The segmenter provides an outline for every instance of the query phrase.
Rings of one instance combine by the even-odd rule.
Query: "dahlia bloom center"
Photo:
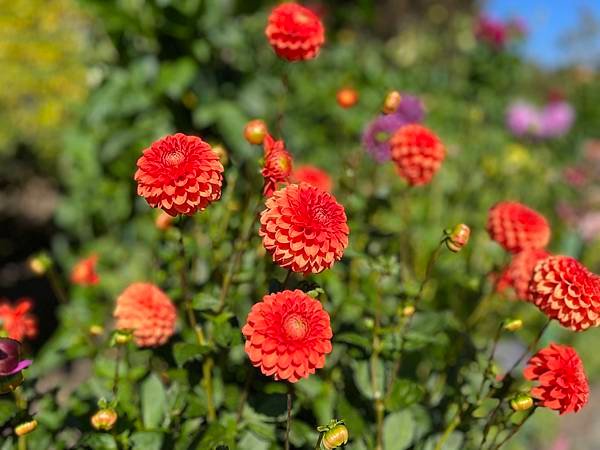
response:
[[[182,163],[185,159],[185,155],[184,151],[180,148],[174,148],[167,151],[163,154],[163,161],[166,165],[171,167],[176,166]]]
[[[311,22],[312,18],[307,14],[303,11],[298,11],[294,13],[293,19],[296,24],[303,25],[308,24]]]
[[[301,340],[305,338],[308,334],[309,330],[309,326],[306,320],[301,316],[297,314],[292,314],[283,320],[283,329],[287,337],[291,340]]]

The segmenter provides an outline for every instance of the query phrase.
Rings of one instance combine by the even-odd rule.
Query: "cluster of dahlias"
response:
[[[550,319],[557,320],[561,325],[574,331],[581,331],[600,325],[600,277],[590,272],[573,257],[551,255],[546,249],[551,233],[548,221],[539,213],[518,202],[500,202],[490,209],[487,226],[488,232],[492,238],[512,254],[512,259],[500,278],[497,287],[501,291],[511,286],[518,298],[533,303]],[[574,349],[553,344],[539,352],[530,360],[525,371],[526,378],[540,383],[531,393],[542,406],[557,410],[562,414],[577,411],[587,402],[589,389],[582,363]]]

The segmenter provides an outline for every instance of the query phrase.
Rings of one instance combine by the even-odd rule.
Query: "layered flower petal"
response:
[[[549,224],[545,217],[537,212],[518,202],[504,201],[497,204],[490,209],[486,228],[491,238],[497,242],[509,252],[513,253],[517,253],[527,249],[540,249],[545,248],[549,241],[551,233]]]
[[[529,380],[538,381],[538,386],[531,391],[533,397],[539,400],[539,405],[558,411],[562,414],[573,412],[577,412],[587,403],[589,395],[589,387],[588,382],[581,359],[572,347],[554,344],[541,350],[530,359],[524,373],[524,377]]]
[[[299,184],[303,182],[319,188],[324,191],[330,192],[332,188],[332,181],[329,175],[323,170],[311,165],[303,165],[298,167],[292,172],[291,179],[293,183]]]
[[[145,347],[150,347],[162,345],[171,337],[175,330],[176,314],[175,307],[167,295],[155,285],[148,283],[133,283],[124,290],[117,299],[113,315],[117,319],[116,328],[123,330],[132,330],[134,338],[138,346]]]
[[[428,184],[439,169],[445,157],[446,152],[444,146],[438,137],[428,129],[418,124],[410,124],[402,127],[394,134],[390,141],[391,147],[391,156],[396,165],[397,171],[402,178],[406,179],[409,184],[413,186]]]
[[[75,284],[85,286],[97,285],[100,279],[96,271],[96,267],[98,259],[98,256],[94,254],[77,262],[72,269],[70,277],[72,283]]]
[[[263,196],[270,197],[280,184],[289,182],[290,176],[292,172],[292,157],[286,149],[285,144],[283,140],[275,140],[271,135],[267,135],[264,139],[263,145],[264,147],[264,166],[261,172],[264,178]]]
[[[600,276],[592,273],[574,258],[563,256],[551,256],[539,262],[535,266],[529,286],[529,300],[550,318],[559,321],[563,326],[575,331],[581,331],[600,325]]]
[[[309,9],[293,2],[287,2],[279,5],[271,11],[265,33],[276,54],[281,58],[291,61],[308,60],[316,57],[325,40],[325,32],[323,24],[317,15]]]
[[[223,168],[218,156],[207,143],[198,137],[179,133],[161,138],[145,150],[137,162],[137,170],[134,177],[138,184],[137,191],[152,207],[161,208],[171,216],[175,216],[179,214],[191,215],[197,211],[205,209],[210,203],[219,199],[221,194]]]
[[[245,350],[253,366],[260,368],[261,372],[278,380],[286,380],[293,383],[307,377],[325,364],[325,355],[332,351],[331,341],[332,335],[329,315],[322,307],[321,303],[300,290],[287,290],[266,296],[252,307],[242,331],[246,339]]]
[[[335,261],[340,260],[348,243],[349,230],[344,209],[331,194],[313,186],[303,183],[299,185],[291,184],[275,193],[266,200],[266,209],[261,213],[259,234],[262,238],[265,249],[272,255],[273,261],[282,267],[301,273],[318,273],[331,267]]]
[[[513,255],[511,262],[504,271],[497,285],[497,291],[501,292],[510,287],[514,289],[518,299],[523,300],[527,300],[529,295],[529,284],[532,278],[534,268],[538,262],[550,256],[548,252],[542,249],[528,249]]]

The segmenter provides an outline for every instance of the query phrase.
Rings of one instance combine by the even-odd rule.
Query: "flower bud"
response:
[[[18,425],[14,428],[14,431],[16,435],[20,437],[28,434],[35,430],[37,428],[38,422],[35,420],[32,420],[25,422]]]
[[[350,108],[355,105],[358,101],[358,93],[355,89],[349,88],[343,88],[338,91],[336,95],[337,103],[343,108]]]
[[[415,312],[415,306],[413,305],[406,305],[402,310],[402,316],[404,317],[408,317],[412,316]]]
[[[110,431],[114,426],[117,420],[118,416],[115,410],[111,408],[104,408],[99,410],[91,417],[90,421],[94,429],[102,431]]]
[[[124,345],[131,341],[133,336],[131,332],[130,331],[122,330],[117,330],[114,335],[114,343],[117,345]]]
[[[448,249],[453,252],[459,252],[468,242],[470,234],[470,229],[467,225],[463,224],[457,224],[452,230],[448,231],[446,237],[445,242]]]
[[[389,92],[386,96],[384,102],[382,110],[383,110],[384,114],[391,114],[397,111],[397,110],[400,105],[402,98],[399,92],[394,90]]]
[[[244,136],[247,141],[251,144],[258,145],[262,144],[264,139],[268,133],[267,127],[264,121],[259,119],[255,119],[248,122],[244,129]]]
[[[212,150],[216,153],[220,160],[220,162],[224,165],[226,165],[228,161],[228,153],[226,149],[223,145],[219,144],[212,146]]]
[[[530,409],[533,405],[533,399],[529,394],[525,393],[518,393],[510,402],[511,408],[515,411],[525,411]]]
[[[522,328],[524,322],[520,319],[507,319],[504,324],[503,329],[510,332],[514,332],[517,331]]]
[[[343,423],[339,423],[327,431],[326,431],[324,435],[322,440],[322,444],[325,449],[330,450],[334,449],[346,444],[348,441],[349,435],[347,427]]]
[[[34,274],[40,276],[44,275],[47,271],[52,265],[52,261],[48,255],[44,253],[40,253],[40,254],[32,256],[28,259],[27,264],[30,271]]]
[[[91,325],[89,329],[89,334],[93,336],[99,336],[103,334],[104,332],[104,327],[100,326],[102,325]]]
[[[161,212],[156,216],[155,223],[156,228],[161,231],[165,231],[170,228],[175,218],[163,211],[159,211]]]

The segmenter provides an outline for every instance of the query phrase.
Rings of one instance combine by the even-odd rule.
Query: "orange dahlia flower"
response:
[[[96,271],[96,267],[98,260],[98,255],[94,254],[86,258],[79,260],[72,269],[70,277],[72,283],[77,285],[90,286],[98,284],[100,279]]]
[[[496,287],[497,291],[501,292],[510,287],[514,289],[518,299],[527,301],[529,293],[529,284],[532,278],[534,268],[538,262],[550,256],[548,252],[542,249],[531,249],[525,250],[513,255],[510,263],[504,270]]]
[[[160,208],[172,216],[180,214],[191,215],[197,211],[205,209],[210,203],[220,198],[223,175],[223,167],[217,154],[211,149],[210,145],[198,137],[178,133],[160,139],[144,150],[142,155],[137,162],[137,170],[134,177],[138,184],[137,192],[140,196],[144,197],[151,207]]]
[[[262,170],[262,174],[264,178],[264,182],[263,193],[266,197],[270,197],[277,188],[280,183],[288,183],[292,170],[292,157],[286,149],[285,144],[283,140],[275,140],[271,135],[267,135],[264,139],[264,166]]]
[[[583,265],[573,258],[564,256],[551,256],[539,262],[535,267],[529,286],[529,300],[550,318],[559,321],[561,325],[575,331],[580,331],[600,325],[600,277],[587,270]]]
[[[171,337],[175,330],[176,314],[175,307],[167,295],[154,284],[137,282],[130,285],[118,296],[113,314],[117,320],[116,327],[121,330],[132,330],[134,338],[139,347],[150,347],[162,345]]]
[[[8,337],[18,341],[23,341],[24,338],[33,339],[38,335],[38,328],[37,319],[29,313],[33,306],[33,301],[28,298],[20,298],[13,307],[6,298],[0,302],[0,329],[4,329],[8,335]]]
[[[245,350],[254,366],[259,367],[262,373],[268,376],[273,375],[276,380],[286,380],[293,383],[307,377],[325,364],[325,355],[330,353],[332,349],[331,341],[332,335],[329,315],[323,308],[321,303],[300,290],[286,291],[264,296],[262,301],[253,305],[242,331],[246,339]]]
[[[539,381],[539,385],[531,390],[532,396],[540,401],[539,405],[558,411],[562,414],[573,412],[577,412],[587,403],[589,395],[589,387],[588,382],[581,359],[572,347],[551,343],[549,347],[544,348],[530,359],[524,373],[525,379]]]
[[[292,172],[291,179],[293,183],[299,184],[303,182],[319,188],[324,191],[330,192],[332,188],[332,181],[327,172],[317,167],[310,165],[303,165],[298,167]]]
[[[272,255],[273,261],[282,267],[301,273],[318,273],[331,267],[335,261],[340,260],[348,243],[349,230],[344,209],[331,194],[313,186],[303,183],[299,185],[292,184],[274,193],[266,202],[266,208],[261,214],[259,235],[263,238],[264,248]]]
[[[406,180],[412,186],[424,185],[430,182],[433,177],[440,167],[445,157],[446,151],[444,146],[438,137],[431,131],[422,125],[416,124],[410,124],[402,127],[394,134],[390,140],[391,150],[391,156],[396,165],[397,170],[400,176]]]
[[[549,225],[545,217],[537,212],[518,202],[504,201],[497,204],[491,208],[488,215],[487,230],[491,238],[497,242],[510,253],[517,253],[526,249],[538,249],[545,248],[549,241],[551,233]]]
[[[295,3],[289,2],[280,4],[271,11],[265,33],[276,54],[281,58],[291,61],[308,60],[316,57],[325,40],[324,26],[318,16],[312,10]]]

